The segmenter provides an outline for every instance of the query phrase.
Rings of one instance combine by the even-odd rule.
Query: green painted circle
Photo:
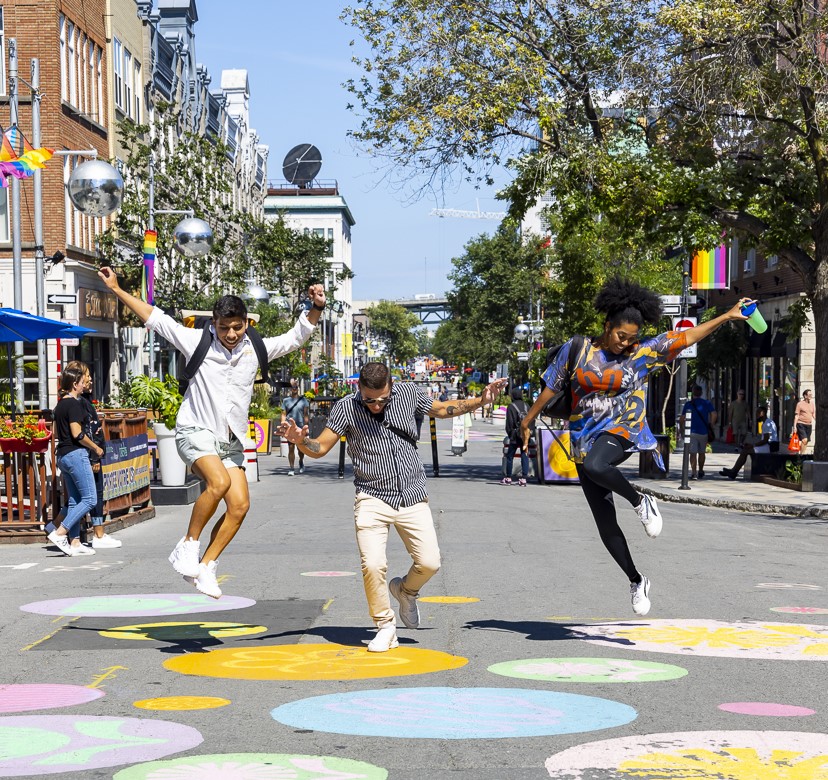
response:
[[[687,675],[687,669],[672,665],[628,659],[570,657],[572,658],[549,658],[527,659],[499,663],[488,667],[488,671],[503,676],[524,679],[555,682],[608,683],[652,682],[676,679]]]
[[[321,777],[336,776],[346,777],[350,780],[388,780],[387,770],[359,761],[335,757],[284,754],[241,753],[228,754],[201,755],[144,763],[123,769],[113,776],[113,780],[153,780],[157,778],[190,777],[202,780],[221,780],[228,777],[239,778],[289,778],[293,780],[316,780]]]
[[[7,761],[37,755],[45,754],[65,746],[70,742],[70,737],[65,734],[45,729],[34,728],[6,727],[0,726],[0,759]]]

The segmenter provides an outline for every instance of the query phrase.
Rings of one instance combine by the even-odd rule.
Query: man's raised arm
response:
[[[104,283],[116,296],[120,301],[132,311],[145,323],[153,312],[154,307],[137,297],[132,295],[120,288],[115,271],[109,267],[102,267],[98,273],[99,278],[101,278]]]
[[[445,419],[458,416],[492,403],[506,384],[508,380],[504,378],[495,381],[487,386],[480,397],[475,399],[463,399],[452,401],[434,401],[429,412],[429,416],[441,419]]]
[[[285,423],[280,425],[277,429],[278,434],[285,437],[287,441],[296,445],[305,455],[317,459],[325,456],[340,440],[340,436],[329,428],[325,427],[319,437],[314,439],[309,437],[309,429],[307,425],[299,429],[294,420],[290,419]]]

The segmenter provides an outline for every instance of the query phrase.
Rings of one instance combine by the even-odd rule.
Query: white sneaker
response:
[[[92,549],[109,549],[120,548],[122,544],[121,540],[116,539],[106,534],[101,537],[93,536],[92,543]]]
[[[633,611],[637,615],[643,616],[648,614],[651,604],[649,597],[650,582],[648,578],[642,575],[641,583],[631,583],[630,588]]]
[[[305,470],[305,468],[304,466],[300,466],[298,470],[299,475],[304,474]]]
[[[75,556],[96,555],[96,550],[81,544],[78,545],[70,545],[71,553],[70,553],[73,557]]]
[[[71,557],[73,553],[71,549],[71,545],[66,535],[58,535],[56,531],[53,531],[47,535],[47,538],[64,554]]]
[[[294,476],[295,474],[294,470],[289,470],[288,472],[288,476]]]
[[[385,652],[391,649],[399,647],[399,643],[397,638],[395,625],[389,624],[379,628],[376,635],[372,641],[368,644],[367,649],[370,652]]]
[[[191,577],[197,577],[199,573],[199,540],[194,540],[188,541],[184,536],[177,544],[168,559],[177,573]]]
[[[216,576],[217,565],[217,561],[212,561],[206,564],[199,564],[199,571],[197,576],[193,577],[185,576],[185,580],[192,584],[202,593],[216,599],[222,597],[222,592],[218,584]]]
[[[648,536],[652,538],[658,537],[662,529],[663,521],[655,498],[646,494],[639,494],[643,497],[641,503],[635,508]]]
[[[419,627],[420,618],[416,596],[411,596],[403,590],[401,578],[397,577],[392,579],[389,583],[389,591],[399,603],[399,616],[404,625],[408,628],[415,629]]]

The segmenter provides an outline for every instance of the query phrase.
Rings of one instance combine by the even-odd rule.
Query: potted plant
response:
[[[6,453],[42,453],[48,449],[52,434],[47,428],[45,420],[37,418],[31,415],[19,415],[14,418],[6,417],[3,425],[0,429],[0,449]]]
[[[130,389],[131,398],[141,406],[152,410],[154,414],[153,429],[156,437],[162,486],[180,486],[186,482],[186,465],[178,454],[175,442],[175,432],[176,418],[183,398],[178,389],[178,383],[176,379],[168,375],[164,381],[156,378],[140,375],[132,379]]]

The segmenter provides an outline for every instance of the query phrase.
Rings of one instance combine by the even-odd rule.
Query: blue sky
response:
[[[281,165],[287,151],[298,143],[312,142],[322,151],[323,163],[319,179],[336,179],[357,223],[352,231],[355,299],[398,298],[425,292],[442,293],[450,287],[451,258],[461,254],[464,244],[474,236],[497,229],[496,221],[431,217],[428,212],[436,206],[475,210],[478,198],[481,210],[503,210],[503,205],[494,200],[494,190],[475,190],[470,184],[444,192],[439,203],[432,198],[409,203],[382,179],[382,173],[364,151],[356,149],[346,133],[357,126],[358,118],[346,108],[350,97],[340,84],[360,74],[351,61],[350,41],[358,35],[338,18],[343,4],[334,0],[305,0],[299,3],[276,0],[197,0],[196,57],[207,67],[213,79],[212,86],[219,87],[221,69],[240,68],[248,69],[251,89],[251,124],[270,148],[269,179],[282,179]]]

